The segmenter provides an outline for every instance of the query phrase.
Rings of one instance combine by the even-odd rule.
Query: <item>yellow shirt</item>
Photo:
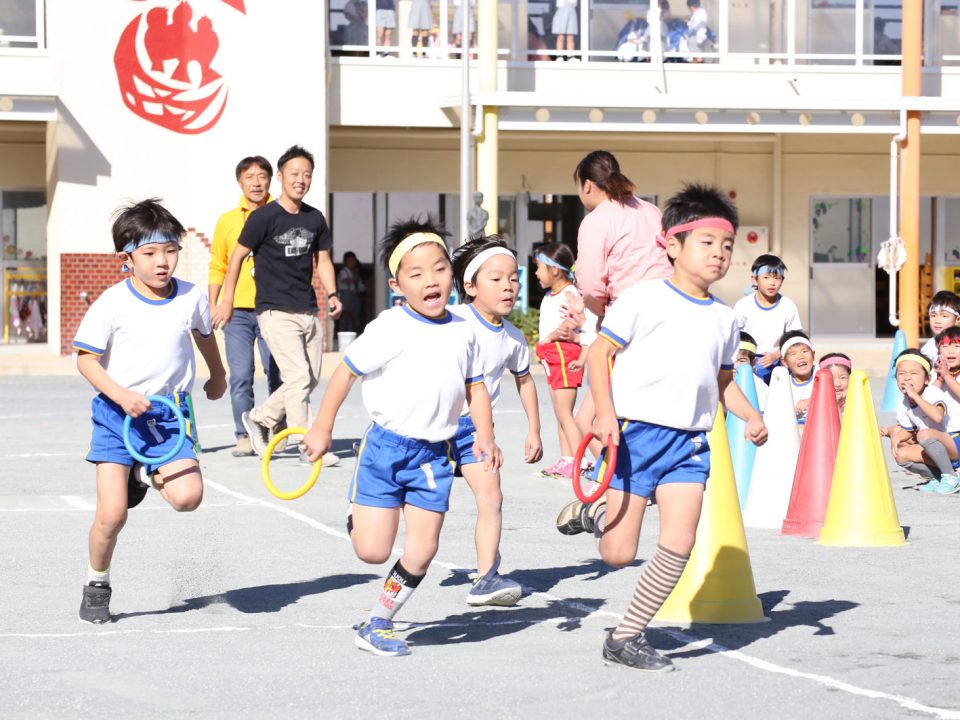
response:
[[[230,259],[247,218],[252,211],[247,205],[245,198],[241,196],[238,206],[222,215],[217,222],[212,241],[208,280],[209,284],[222,286]],[[256,290],[253,271],[254,263],[252,254],[248,254],[242,264],[234,296],[234,308],[255,309]],[[268,195],[267,202],[271,201],[272,197]]]

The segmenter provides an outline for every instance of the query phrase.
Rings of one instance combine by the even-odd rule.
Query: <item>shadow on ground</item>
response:
[[[598,558],[585,560],[578,564],[547,568],[525,569],[515,570],[503,576],[522,584],[526,595],[532,592],[547,592],[556,586],[560,581],[580,576],[586,581],[595,581],[617,570],[608,565]],[[469,585],[471,581],[468,574],[474,571],[470,569],[456,569],[451,571],[449,575],[440,582],[440,586],[450,586]],[[643,560],[638,559],[628,567],[635,567],[641,565]]]

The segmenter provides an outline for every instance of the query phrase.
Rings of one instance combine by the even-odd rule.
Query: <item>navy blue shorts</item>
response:
[[[676,429],[637,421],[621,420],[621,435],[611,488],[644,497],[651,497],[659,485],[670,483],[706,483],[710,466],[710,452],[705,432]],[[600,480],[606,472],[606,447],[597,463],[595,479]]]
[[[451,441],[429,442],[400,435],[371,422],[362,439],[354,474],[348,489],[348,500],[352,503],[373,507],[394,508],[408,504],[427,510],[444,513],[448,510],[453,477],[453,447]]]
[[[126,414],[120,406],[105,396],[101,394],[94,397],[91,404],[92,436],[86,460],[92,463],[106,462],[132,466],[134,462],[123,441],[123,425]],[[165,405],[156,403],[145,413],[131,422],[130,438],[133,448],[142,455],[160,457],[168,452],[176,444],[179,428],[174,413]],[[180,451],[164,465],[183,459],[197,460],[196,433],[186,393],[177,393],[167,396],[177,405],[184,417],[187,436]],[[147,474],[153,474],[161,465],[146,465]]]

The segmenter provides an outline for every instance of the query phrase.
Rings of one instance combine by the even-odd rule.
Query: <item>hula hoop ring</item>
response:
[[[589,432],[584,437],[576,452],[573,462],[573,489],[576,496],[582,503],[589,504],[599,499],[608,489],[613,477],[613,473],[617,462],[617,454],[618,446],[614,444],[612,436],[607,437],[607,453],[605,459],[606,471],[598,487],[592,494],[588,494],[583,491],[580,481],[582,458],[589,444],[594,438],[600,439],[595,433]]]
[[[186,425],[184,417],[179,407],[169,398],[157,395],[148,395],[151,404],[158,403],[166,406],[173,412],[178,424],[178,438],[173,448],[164,455],[157,457],[153,457],[140,454],[133,448],[129,435],[133,418],[128,415],[124,418],[122,436],[124,444],[131,457],[145,465],[162,465],[175,457],[182,449],[186,436]]]
[[[281,439],[293,434],[302,435],[307,433],[307,428],[295,427],[285,429],[275,435],[268,444],[264,452],[261,463],[261,472],[263,481],[269,492],[279,499],[284,500],[292,500],[300,498],[310,490],[316,482],[322,469],[322,456],[314,463],[307,481],[297,489],[288,492],[281,490],[275,486],[270,477],[269,466],[274,450]]]

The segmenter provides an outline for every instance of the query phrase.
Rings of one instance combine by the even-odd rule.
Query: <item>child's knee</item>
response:
[[[168,488],[166,492],[166,498],[171,507],[178,512],[190,512],[195,510],[201,505],[203,497],[203,489],[202,484],[189,487],[178,487],[174,489]]]
[[[369,564],[383,564],[390,558],[392,549],[391,546],[367,540],[358,536],[357,532],[351,534],[352,542],[356,556],[362,561]]]
[[[494,513],[499,514],[502,508],[503,496],[499,488],[493,487],[481,490],[476,493],[476,501],[478,510],[481,514],[486,513]]]
[[[601,557],[605,563],[617,569],[625,567],[633,563],[636,558],[637,546],[629,543],[618,543],[603,537],[600,543],[600,549]]]
[[[126,507],[119,507],[117,508],[98,508],[94,522],[94,528],[97,533],[106,538],[114,538],[120,533],[126,522],[128,515]]]

